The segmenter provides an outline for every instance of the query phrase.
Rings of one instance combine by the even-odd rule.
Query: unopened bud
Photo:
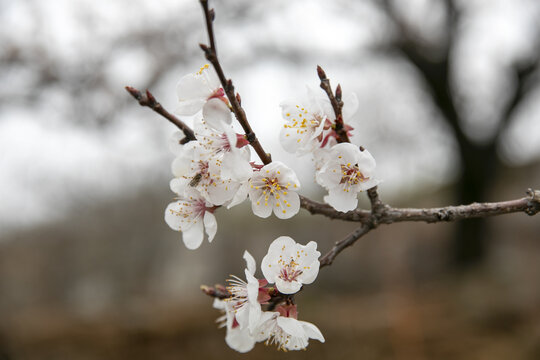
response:
[[[149,102],[154,103],[156,102],[156,100],[152,93],[147,89],[146,91],[146,95],[148,99]]]
[[[320,79],[321,80],[326,80],[326,75],[324,71],[321,67],[322,66],[317,65],[317,72]]]
[[[239,93],[236,94],[236,99],[239,105],[241,105],[241,97]]]
[[[342,85],[338,84],[335,91],[335,97],[338,102],[341,102],[342,96],[342,91],[341,86]]]

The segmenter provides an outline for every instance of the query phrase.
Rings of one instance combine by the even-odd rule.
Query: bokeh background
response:
[[[324,253],[355,226],[302,212],[289,221],[258,219],[246,204],[217,213],[219,231],[214,243],[189,252],[163,221],[163,211],[174,195],[168,190],[172,157],[166,146],[174,126],[136,103],[122,88],[127,85],[150,90],[169,111],[176,107],[175,85],[181,76],[198,70],[205,62],[197,43],[206,41],[202,14],[197,0],[128,1],[82,0],[2,0],[0,8],[0,359],[222,359],[229,358],[474,359],[540,359],[540,219],[522,214],[451,224],[398,224],[377,229],[346,251],[297,297],[301,319],[315,323],[326,337],[326,344],[311,343],[307,351],[286,355],[260,345],[248,355],[239,355],[227,347],[214,321],[219,315],[199,289],[200,284],[223,283],[228,276],[243,272],[242,252],[247,248],[260,262],[273,238],[288,234],[302,244],[315,239]],[[276,136],[282,124],[279,101],[303,97],[308,86],[318,90],[316,64],[323,66],[334,85],[340,82],[345,92],[356,92],[361,106],[353,120],[355,143],[367,147],[377,160],[381,199],[397,206],[424,207],[519,198],[528,187],[540,188],[540,3],[535,0],[423,0],[377,1],[319,0],[215,1],[218,50],[226,74],[234,80],[253,128],[267,151],[299,172],[304,194],[321,201],[323,193],[313,182],[312,165],[308,158],[299,160],[281,150]]]

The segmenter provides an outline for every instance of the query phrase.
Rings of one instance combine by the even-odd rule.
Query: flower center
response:
[[[266,177],[261,180],[264,182],[263,189],[268,191],[273,195],[282,190],[282,186],[279,184],[279,180],[276,178],[266,178]]]
[[[351,163],[346,164],[342,164],[341,167],[342,176],[340,184],[353,185],[366,181],[369,177],[365,177],[359,169],[357,164],[351,165]]]
[[[281,269],[279,277],[284,280],[290,282],[294,281],[299,276],[304,272],[301,270],[297,270],[298,263],[295,262],[292,258],[289,263],[283,265]]]
[[[182,220],[188,223],[193,221],[199,217],[204,215],[207,210],[205,200],[201,199],[196,200],[192,198],[192,201],[186,201],[180,202],[177,210],[170,209],[171,214],[173,214],[184,219]]]

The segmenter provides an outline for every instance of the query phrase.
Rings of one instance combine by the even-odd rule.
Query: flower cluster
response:
[[[316,249],[316,243],[312,241],[304,246],[297,243],[291,238],[286,236],[280,236],[270,246],[267,254],[262,261],[261,268],[265,279],[259,279],[255,278],[256,263],[252,256],[246,251],[243,256],[246,261],[245,281],[235,276],[228,280],[229,285],[227,289],[231,296],[223,300],[214,300],[214,307],[223,311],[224,315],[217,320],[221,326],[226,328],[225,342],[232,348],[240,352],[248,352],[254,347],[255,343],[264,341],[268,344],[276,344],[278,349],[286,351],[306,349],[309,339],[315,339],[324,342],[324,337],[316,326],[308,322],[297,320],[298,311],[292,295],[300,290],[303,284],[311,284],[315,279],[319,270],[319,259],[320,253]],[[263,307],[268,308],[264,312]]]
[[[328,190],[328,194],[323,198],[326,202],[337,210],[343,212],[354,210],[358,204],[357,196],[360,191],[368,190],[380,183],[373,176],[376,164],[372,155],[366,150],[350,143],[338,143],[339,137],[336,131],[336,124],[334,111],[328,98],[318,98],[313,91],[308,90],[308,100],[303,102],[291,101],[285,101],[281,103],[282,113],[285,123],[280,134],[280,142],[284,149],[299,156],[309,153],[313,154],[316,168],[316,182]],[[345,98],[342,116],[343,127],[350,138],[352,127],[347,124],[356,111],[358,106],[356,95],[352,94]]]
[[[187,249],[196,249],[202,244],[205,234],[211,243],[217,231],[217,222],[213,212],[220,207],[230,208],[249,198],[253,213],[265,219],[273,214],[279,219],[288,219],[298,213],[300,206],[300,183],[294,171],[279,161],[257,164],[251,160],[247,137],[235,132],[232,123],[231,106],[216,76],[208,70],[210,66],[204,65],[197,73],[184,76],[180,81],[177,88],[179,103],[177,113],[182,116],[193,116],[195,140],[185,142],[181,132],[174,134],[170,142],[170,149],[175,156],[172,166],[173,177],[169,187],[178,197],[166,207],[165,220],[171,228],[181,232]],[[273,241],[261,263],[263,278],[255,278],[256,266],[254,258],[246,251],[243,256],[246,262],[245,280],[233,275],[214,302],[214,307],[224,312],[217,322],[226,329],[225,341],[232,348],[240,352],[250,351],[258,341],[277,345],[278,349],[286,351],[306,349],[310,338],[324,342],[324,337],[315,325],[298,319],[298,312],[294,296],[305,284],[312,284],[318,275],[320,253],[314,240],[302,246],[289,237],[282,236]],[[285,150],[300,155],[311,153],[315,161],[317,183],[329,190],[324,200],[338,211],[346,212],[357,208],[357,193],[375,187],[379,182],[374,178],[375,160],[368,151],[347,141],[352,128],[348,123],[358,106],[354,94],[344,98],[345,105],[337,115],[329,99],[318,97],[310,91],[306,102],[282,102],[281,107],[285,123],[280,134],[280,141]]]
[[[245,136],[235,133],[232,124],[232,116],[229,104],[224,91],[215,75],[209,71],[209,65],[204,65],[197,73],[184,76],[179,82],[177,89],[179,104],[177,111],[178,115],[195,116],[193,129],[197,140],[184,144],[181,132],[174,134],[170,142],[170,149],[176,157],[172,164],[173,179],[170,184],[171,189],[177,196],[174,202],[168,205],[165,212],[165,221],[173,229],[182,232],[185,245],[190,249],[195,249],[200,246],[206,233],[211,242],[217,230],[217,222],[213,213],[218,207],[225,206],[229,208],[240,203],[249,197],[252,203],[253,212],[258,216],[266,218],[273,213],[279,218],[284,219],[292,217],[299,211],[300,203],[298,193],[300,184],[293,170],[278,161],[264,166],[251,162],[248,144]]]

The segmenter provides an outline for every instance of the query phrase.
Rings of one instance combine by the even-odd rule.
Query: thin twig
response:
[[[347,247],[352,245],[361,237],[366,234],[374,228],[369,224],[364,224],[358,228],[345,238],[337,242],[333,248],[330,251],[320,258],[320,268],[331,265],[337,255]]]
[[[346,129],[344,127],[342,112],[343,103],[342,99],[342,92],[341,87],[338,83],[336,90],[336,96],[334,94],[331,87],[330,82],[325,73],[323,69],[319,66],[317,66],[317,72],[319,77],[321,81],[320,86],[326,93],[329,99],[335,114],[335,131],[337,135],[337,140],[339,143],[344,142],[350,142],[347,133]]]
[[[144,94],[140,91],[133,87],[127,86],[125,88],[139,103],[142,106],[148,107],[157,113],[161,115],[175,125],[184,133],[185,137],[182,141],[182,143],[186,143],[197,139],[192,129],[174,115],[170,113],[165,109],[163,107],[147,89]]]
[[[204,44],[200,44],[201,49],[204,51],[206,59],[212,64],[228,99],[235,117],[242,127],[250,144],[254,149],[261,160],[264,164],[268,164],[271,162],[271,158],[270,154],[266,153],[259,142],[248,121],[245,112],[236,96],[232,80],[226,78],[218,58],[216,48],[213,27],[213,22],[215,15],[214,9],[209,9],[208,4],[208,0],[200,0],[201,5],[205,16],[207,30],[209,39],[210,47]]]

